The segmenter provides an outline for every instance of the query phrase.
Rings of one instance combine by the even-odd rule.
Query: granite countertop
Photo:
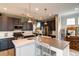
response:
[[[44,36],[40,38],[41,40],[41,42],[48,44],[49,44],[49,45],[62,50],[67,46],[69,45],[69,42],[61,40],[54,39],[49,37],[44,37]]]
[[[15,46],[15,47],[19,47],[30,44],[34,42],[34,40],[22,39],[17,39],[19,40],[14,40],[12,41]]]

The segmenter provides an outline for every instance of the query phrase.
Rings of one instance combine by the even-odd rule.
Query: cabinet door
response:
[[[7,31],[7,16],[3,15],[2,18],[2,31]]]
[[[14,48],[14,46],[12,42],[12,39],[14,38],[8,38],[4,39],[0,39],[0,51],[5,50],[12,48]]]
[[[51,32],[56,30],[55,27],[56,27],[55,24],[55,20],[51,20],[53,21],[48,21],[48,33],[51,34],[53,33]]]
[[[28,45],[21,47],[21,56],[34,56],[35,54],[35,48],[34,44],[28,44]]]
[[[0,39],[0,50],[3,50],[8,49],[8,40],[6,39]]]
[[[13,18],[13,24],[16,25],[21,25],[21,19],[17,18]]]
[[[53,31],[57,30],[56,29],[56,21],[54,20],[52,20],[52,25],[51,26]]]
[[[21,19],[18,18],[8,17],[7,22],[7,30],[9,31],[13,31],[14,30],[14,26],[17,25],[21,25]]]
[[[32,23],[28,23],[28,21],[26,25],[26,30],[32,30],[33,28],[33,27]]]
[[[23,25],[23,30],[33,30],[33,26],[32,23],[24,22]]]
[[[16,56],[35,56],[35,47],[34,43],[30,44],[27,44],[23,46],[19,47],[16,48]]]
[[[7,30],[10,31],[14,30],[14,28],[13,19],[9,17],[8,16],[7,26]]]
[[[2,17],[0,15],[0,32],[2,29]]]

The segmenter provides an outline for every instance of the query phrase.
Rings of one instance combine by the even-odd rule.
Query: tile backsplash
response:
[[[7,37],[5,36],[10,37],[14,35],[12,34],[16,31],[1,31],[0,33],[0,37]],[[27,35],[32,35],[33,34],[32,31],[21,31],[25,33],[22,34]]]

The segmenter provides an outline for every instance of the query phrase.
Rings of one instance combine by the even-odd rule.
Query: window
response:
[[[40,28],[41,25],[39,21],[37,24],[38,29],[39,28]]]
[[[79,16],[78,18],[78,26],[79,24]]]
[[[75,25],[75,18],[68,18],[67,21],[67,25]]]

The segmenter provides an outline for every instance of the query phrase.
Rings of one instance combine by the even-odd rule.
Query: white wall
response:
[[[75,13],[69,13],[67,14],[65,13],[57,15],[59,16],[58,23],[58,39],[61,39],[61,30],[64,29],[65,31],[64,33],[66,34],[66,27],[67,27],[66,22],[67,22],[66,19],[69,18],[73,18],[74,16],[75,20],[75,26],[79,26],[78,23],[79,12],[77,13],[73,12]]]

